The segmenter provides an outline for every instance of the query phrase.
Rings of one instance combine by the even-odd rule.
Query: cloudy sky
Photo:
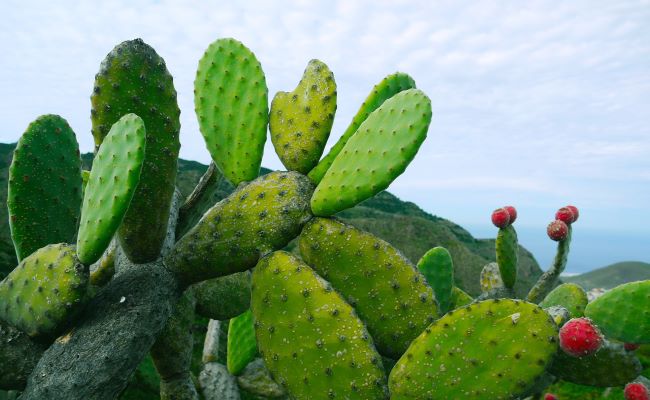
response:
[[[249,1],[230,4],[214,1],[53,1],[3,0],[0,6],[0,142],[15,142],[32,119],[41,114],[56,113],[65,117],[77,133],[82,150],[91,151],[89,96],[100,61],[118,42],[140,36],[157,50],[174,76],[182,112],[181,157],[206,162],[210,159],[198,130],[192,103],[193,80],[198,60],[209,43],[220,37],[235,37],[252,49],[263,65],[271,97],[277,90],[293,90],[308,60],[318,57],[333,69],[338,86],[338,109],[330,145],[338,138],[373,85],[392,71],[408,72],[432,99],[434,116],[427,140],[408,170],[389,190],[432,213],[458,222],[477,236],[494,236],[497,230],[488,224],[491,210],[508,203],[519,208],[520,242],[531,249],[542,264],[550,262],[555,247],[545,236],[545,228],[556,208],[572,202],[583,211],[576,228],[570,271],[577,272],[616,261],[633,259],[650,262],[650,36],[650,1],[532,1],[528,2],[390,1]],[[282,168],[269,143],[263,165]]]

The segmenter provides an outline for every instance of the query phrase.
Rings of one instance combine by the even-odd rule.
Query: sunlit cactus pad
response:
[[[444,247],[434,247],[422,256],[417,265],[418,269],[426,279],[427,283],[432,287],[437,301],[440,308],[440,313],[444,314],[450,309],[454,284],[453,269],[453,262],[450,253]]]
[[[119,231],[122,248],[133,262],[142,263],[152,261],[158,258],[165,237],[171,201],[175,186],[177,170],[177,160],[179,149],[180,113],[173,81],[164,61],[153,48],[140,39],[121,42],[104,59],[97,74],[91,99],[92,107],[91,114],[92,130],[97,150],[115,122],[126,114],[134,113],[143,119],[147,135],[146,154],[138,187]]]
[[[257,346],[254,329],[252,312],[249,310],[230,320],[228,329],[227,352],[227,366],[230,373],[234,375],[239,375],[249,362],[253,360],[257,354]]]
[[[545,308],[555,306],[561,306],[568,310],[572,318],[578,318],[583,316],[585,308],[588,302],[588,298],[586,293],[583,288],[578,285],[571,283],[566,283],[561,285],[560,285],[550,292],[540,304],[541,307]]]
[[[292,398],[313,400],[328,399],[350,399],[367,400],[387,398],[386,379],[380,359],[364,326],[353,310],[329,284],[313,272],[313,270],[294,256],[285,252],[276,252],[260,261],[253,274],[253,289],[252,308],[258,345],[266,365],[277,381],[288,390]]]
[[[75,316],[82,306],[86,297],[88,281],[88,269],[77,260],[74,247],[66,244],[53,244],[40,249],[22,261],[0,284],[0,318],[8,322],[31,336],[50,336],[59,332]]]
[[[9,180],[7,202],[11,235],[19,262],[41,247],[50,244],[73,241],[77,230],[82,193],[81,163],[78,146],[75,135],[65,119],[56,115],[43,115],[31,123],[17,144],[9,171]]]
[[[254,180],[259,173],[266,136],[268,121],[268,91],[264,74],[261,65],[253,53],[236,39],[226,38],[217,40],[210,45],[199,62],[194,85],[194,103],[200,129],[212,158],[227,179],[236,186],[241,182]]]
[[[397,359],[402,355],[412,340],[418,336],[424,328],[438,317],[438,308],[431,288],[426,284],[426,280],[402,254],[388,243],[371,234],[332,219],[314,218],[305,227],[300,237],[300,251],[305,262],[332,285],[355,309],[368,328],[381,354]]]
[[[337,98],[336,85],[333,74],[325,64],[318,60],[311,60],[308,65],[299,84],[293,92],[278,92],[272,100],[269,125],[272,142],[279,157],[286,168],[306,174],[317,164],[325,146],[331,130],[337,105]]]
[[[127,114],[115,123],[104,140],[94,159],[84,198],[77,244],[77,252],[80,261],[87,265],[93,263],[99,259],[108,246],[115,232],[118,228],[130,204],[138,184],[145,156],[146,136],[144,123],[141,118],[134,114]]]
[[[545,370],[557,350],[557,327],[548,314],[536,305],[518,300],[487,300],[469,305],[449,313],[429,326],[412,344],[393,369],[390,375],[389,383],[393,400],[448,399],[466,398],[492,400],[514,398],[526,391]]]
[[[607,292],[600,297],[588,304],[585,310],[585,315],[593,320],[596,324],[608,338],[635,344],[650,343],[650,280],[646,280],[623,284]]]

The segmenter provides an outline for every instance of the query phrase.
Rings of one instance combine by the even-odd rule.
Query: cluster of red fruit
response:
[[[548,225],[547,229],[547,233],[550,238],[555,241],[560,241],[566,239],[569,231],[568,227],[579,218],[579,210],[575,206],[569,205],[559,209],[556,213],[555,220]]]
[[[624,390],[625,400],[650,400],[650,393],[647,387],[642,383],[638,382],[634,382],[626,385]],[[550,393],[546,393],[543,400],[559,400],[559,397],[557,395]]]
[[[517,217],[517,213],[516,209],[512,206],[504,206],[504,207],[494,210],[491,217],[492,222],[496,227],[501,228],[505,228],[510,225],[515,221]]]

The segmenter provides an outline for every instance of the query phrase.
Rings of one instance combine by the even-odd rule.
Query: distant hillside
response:
[[[642,262],[628,261],[626,262],[620,262],[582,274],[570,277],[562,277],[563,281],[575,283],[580,285],[587,290],[594,288],[601,288],[610,289],[621,284],[633,281],[650,279],[650,264]]]
[[[415,263],[426,251],[435,246],[445,246],[451,253],[454,261],[456,281],[457,285],[475,296],[480,292],[478,276],[483,265],[495,260],[494,249],[494,240],[475,239],[468,231],[450,221],[426,213],[415,204],[402,201],[388,192],[383,192],[378,195],[349,210],[340,213],[338,217],[360,228],[371,232],[394,245]],[[0,277],[15,266],[15,257],[10,238],[6,206],[1,206],[0,211]],[[179,171],[177,185],[184,195],[189,194],[208,166],[193,161],[179,160]],[[530,252],[520,247],[519,281],[516,290],[522,295],[541,273],[539,266]],[[8,169],[15,144],[0,144],[0,202],[6,205],[7,177]],[[224,181],[220,188],[221,196],[226,196],[234,188]],[[82,159],[87,170],[92,161],[92,154],[83,154]],[[288,247],[295,248],[295,242]]]

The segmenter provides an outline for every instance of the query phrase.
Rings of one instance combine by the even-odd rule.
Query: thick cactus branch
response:
[[[539,303],[550,293],[557,283],[560,275],[564,271],[567,262],[571,239],[571,227],[569,224],[567,236],[564,240],[559,241],[555,258],[551,267],[548,271],[544,272],[530,291],[527,297],[527,301],[534,303]]]

